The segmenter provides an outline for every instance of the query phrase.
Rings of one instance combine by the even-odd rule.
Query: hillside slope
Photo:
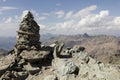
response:
[[[82,35],[69,36],[61,35],[61,36],[54,38],[48,40],[43,43],[43,44],[47,45],[53,43],[54,41],[58,41],[64,43],[65,43],[65,47],[71,47],[75,45],[80,45],[86,48],[86,52],[87,50],[89,54],[90,55],[98,60],[99,60],[105,63],[111,63],[112,60],[110,60],[111,56],[114,56],[116,54],[120,54],[120,39],[119,37],[111,36],[102,35],[96,36],[88,36],[86,37]]]

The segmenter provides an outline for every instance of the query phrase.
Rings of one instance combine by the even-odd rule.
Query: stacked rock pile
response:
[[[29,49],[33,48],[38,49],[40,48],[40,42],[39,41],[40,37],[39,32],[40,27],[39,26],[34,20],[33,16],[30,11],[29,13],[28,11],[28,13],[23,19],[20,25],[20,27],[18,31],[16,32],[18,32],[17,39],[17,46],[16,44],[18,50],[19,49]]]
[[[39,32],[40,28],[38,24],[35,21],[32,14],[30,13],[32,12],[28,12],[23,19],[20,24],[20,28],[19,29],[17,32],[18,32],[17,38],[17,42],[13,50],[10,51],[8,55],[0,59],[0,75],[1,79],[6,80],[25,80],[28,76],[33,75],[36,73],[39,73],[41,69],[42,65],[42,64],[51,52],[52,51],[50,47],[44,47],[46,46],[41,47],[41,44],[39,40],[40,38]]]

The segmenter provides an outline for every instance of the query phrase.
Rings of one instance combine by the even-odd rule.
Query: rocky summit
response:
[[[7,56],[0,58],[0,80],[120,80],[120,65],[115,65],[105,64],[101,62],[96,60],[90,56],[88,54],[85,48],[79,45],[75,45],[75,46],[64,49],[64,43],[60,43],[57,41],[56,41],[50,45],[46,46],[42,45],[39,39],[40,39],[40,35],[39,33],[40,27],[36,22],[31,12],[28,12],[24,17],[20,24],[20,27],[18,31],[17,32],[17,42],[13,49],[10,51],[9,52]]]

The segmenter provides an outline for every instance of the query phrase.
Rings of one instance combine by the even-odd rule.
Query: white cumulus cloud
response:
[[[61,10],[54,13],[57,15],[57,18],[62,18],[64,16],[64,12],[65,11]]]
[[[82,17],[85,16],[89,14],[93,11],[96,10],[97,6],[96,5],[92,5],[92,6],[87,7],[77,12],[77,13],[72,16],[76,18],[78,17]]]
[[[6,6],[2,6],[4,7],[0,7],[0,14],[1,14],[5,11],[17,9],[16,7]]]
[[[120,16],[111,16],[110,11],[108,10],[102,10],[97,13],[92,12],[98,9],[96,5],[92,5],[82,9],[75,12],[73,11],[75,10],[71,10],[67,12],[63,11],[65,10],[60,10],[56,12],[54,11],[47,13],[41,14],[34,10],[31,10],[35,18],[36,22],[38,22],[40,26],[40,31],[42,34],[45,33],[62,34],[71,34],[69,35],[76,34],[81,34],[85,33],[94,34],[107,34],[116,35],[120,34]],[[8,33],[9,32],[13,33],[12,31],[14,30],[14,34],[15,32],[18,27],[20,21],[20,16],[16,16],[18,15],[11,17],[11,16],[2,20],[5,22],[1,23],[0,24],[0,28],[1,32],[0,35],[3,35],[3,33],[7,32],[8,28],[9,29]],[[22,16],[27,15],[25,14],[29,11],[28,10],[24,10]],[[55,17],[56,21],[53,22],[50,17],[52,17],[50,16]],[[46,22],[40,20],[42,20],[49,20]],[[15,22],[16,20],[17,22],[17,23]],[[41,23],[42,22],[44,23]]]
[[[11,23],[12,21],[12,17],[8,17],[5,21],[5,23]]]
[[[73,11],[68,11],[70,12],[66,13],[65,19],[69,19],[73,17]]]
[[[90,14],[92,11],[96,10],[97,6],[95,5],[91,5],[93,6],[90,6],[78,11],[79,12],[74,13],[76,12],[71,11],[67,13],[65,19],[80,18],[81,18],[85,16]]]
[[[23,18],[29,11],[30,10],[25,10],[22,12],[21,19],[23,19]]]
[[[38,20],[45,20],[47,18],[45,16],[42,16],[38,17]]]
[[[64,14],[67,16],[63,17],[66,19],[62,22],[56,23],[56,25],[55,25],[53,33],[58,34],[71,34],[69,35],[76,34],[88,33],[93,34],[109,34],[113,35],[117,34],[118,31],[119,33],[120,27],[120,16],[110,16],[109,10],[102,10],[98,13],[94,14],[96,13],[93,13],[94,9],[95,11],[97,7],[96,5],[91,5],[93,6],[90,6],[81,10],[77,11],[76,13],[72,11],[72,10]]]
[[[0,0],[0,1],[5,2],[8,0]]]

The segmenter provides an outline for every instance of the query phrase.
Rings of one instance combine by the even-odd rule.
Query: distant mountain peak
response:
[[[91,37],[86,33],[85,34],[84,32],[83,37]]]

